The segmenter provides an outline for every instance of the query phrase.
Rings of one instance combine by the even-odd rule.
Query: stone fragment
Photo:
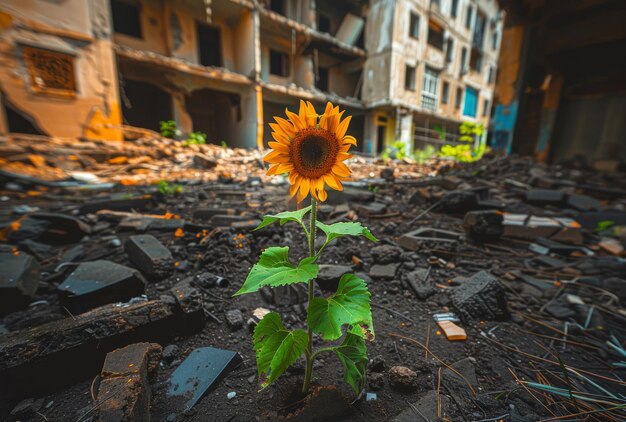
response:
[[[210,169],[214,168],[217,164],[217,160],[204,154],[197,153],[193,155],[193,165],[195,168],[206,169]]]
[[[180,348],[175,344],[170,344],[163,349],[162,356],[162,361],[168,364],[172,362],[179,357],[180,353]]]
[[[340,278],[345,274],[353,272],[352,271],[351,267],[342,265],[333,265],[321,264],[319,267],[319,272],[316,281],[320,288],[325,291],[332,292],[336,292]]]
[[[432,228],[421,228],[402,235],[398,240],[398,243],[402,248],[413,251],[419,250],[425,242],[429,242],[440,243],[444,245],[449,245],[457,242],[462,238],[462,234],[460,233],[444,230]]]
[[[56,288],[61,303],[74,313],[79,313],[98,306],[118,301],[123,301],[142,294],[147,283],[137,270],[105,260],[98,260],[81,264]]]
[[[231,208],[196,208],[193,213],[193,218],[198,220],[209,221],[213,216],[220,215],[235,215],[235,209]]]
[[[242,312],[237,309],[232,310],[228,310],[225,314],[226,321],[230,329],[233,331],[240,329],[244,323],[244,318]]]
[[[223,377],[242,362],[242,358],[237,352],[219,349],[211,347],[205,347],[196,349],[190,353],[188,357],[181,363],[171,375],[169,388],[166,394],[171,398],[181,398],[184,403],[181,411],[190,409]],[[177,402],[171,403],[174,407]]]
[[[373,373],[368,375],[368,385],[370,389],[374,391],[378,391],[384,388],[385,383],[385,379],[384,374],[380,373]]]
[[[236,215],[220,215],[218,214],[211,217],[210,222],[212,226],[224,227],[228,227],[235,223],[246,221],[250,219],[250,218],[246,216]]]
[[[480,271],[468,279],[461,285],[455,288],[452,294],[452,300],[453,304],[461,318],[466,323],[474,321],[488,321],[495,320],[500,321],[508,319],[507,305],[504,290],[494,276],[485,271]]]
[[[370,252],[375,263],[378,264],[385,264],[394,263],[399,261],[403,252],[402,248],[392,245],[384,244],[371,248]]]
[[[18,252],[14,253],[10,252],[0,253],[0,286],[0,314],[11,312],[27,305],[35,295],[39,284],[39,266],[36,260],[31,256],[25,253]]]
[[[19,222],[19,229],[9,232],[9,242],[19,243],[27,239],[53,245],[61,245],[75,243],[79,242],[83,237],[91,233],[91,227],[87,224],[77,218],[68,215],[57,213],[34,213],[28,215]]]
[[[456,189],[463,183],[462,179],[456,176],[445,176],[441,181],[441,187],[447,190],[452,190]]]
[[[392,264],[380,265],[376,264],[378,265],[373,265],[370,269],[369,274],[372,278],[376,279],[380,279],[389,280],[394,278],[396,274],[399,264]]]
[[[475,368],[476,361],[473,357],[468,357],[456,362],[451,365],[454,371],[449,368],[442,369],[441,374],[441,383],[455,400],[458,403],[462,403],[468,406],[472,403],[475,396],[470,389],[470,386],[476,393],[478,390],[478,381]]]
[[[433,285],[433,284],[428,281],[428,269],[419,268],[405,275],[404,274],[404,278],[411,288],[415,293],[418,299],[425,300],[436,292],[436,290]]]
[[[602,209],[602,203],[594,198],[587,195],[571,194],[567,199],[567,206],[576,210],[586,212],[594,211],[598,211]]]
[[[419,384],[417,373],[410,369],[406,367],[402,366],[395,366],[391,367],[388,373],[389,378],[389,382],[392,387],[401,390],[408,390],[416,388]]]
[[[151,235],[133,235],[125,243],[124,248],[131,262],[144,274],[155,279],[161,279],[167,276],[172,271],[174,262],[172,255],[169,250],[157,239]]]
[[[180,312],[174,300],[170,303],[160,300],[153,300],[130,304],[121,304],[107,305],[82,314],[51,322],[33,328],[12,332],[0,337],[0,391],[8,397],[30,394],[64,386],[93,375],[99,368],[107,350],[125,345],[132,341],[166,342],[181,333],[180,320],[176,315]],[[36,384],[32,383],[33,378],[38,380]]]
[[[374,201],[375,194],[365,188],[361,189],[356,187],[348,186],[344,185],[344,190],[342,191],[329,190],[328,195],[327,204],[334,205],[345,203],[370,203]]]
[[[386,204],[379,203],[373,202],[375,203],[363,204],[355,204],[351,207],[356,211],[358,215],[366,217],[373,215],[384,214],[387,208]]]
[[[380,172],[380,177],[388,182],[393,182],[395,179],[394,172],[394,168],[390,167],[384,167]]]
[[[372,372],[382,373],[385,369],[385,360],[383,356],[382,355],[378,355],[373,358],[370,361],[368,365],[368,369]]]
[[[471,211],[466,214],[464,220],[464,226],[467,237],[476,243],[481,244],[487,242],[497,241],[502,235],[504,231],[503,222],[503,215],[500,211],[485,210],[483,211]]]
[[[396,422],[413,422],[421,420],[436,421],[455,420],[449,417],[452,404],[450,399],[447,395],[439,393],[435,390],[431,390],[422,395],[420,399],[407,409],[398,415],[393,421]],[[442,418],[438,418],[440,414]],[[418,412],[415,411],[416,408]]]
[[[150,421],[150,407],[151,391],[150,380],[154,378],[162,350],[161,345],[154,343],[136,343],[113,351],[107,354],[100,375],[100,383],[95,407],[97,420],[104,422],[140,421]]]
[[[126,193],[121,193],[119,194],[115,194],[105,199],[90,201],[81,206],[78,213],[82,215],[94,213],[101,210],[118,211],[144,211],[154,204],[154,198],[150,195],[142,195],[130,196]]]
[[[533,205],[542,206],[549,205],[558,206],[562,205],[565,199],[565,194],[563,191],[552,189],[533,189],[525,193],[525,201]]]
[[[178,283],[170,289],[170,294],[174,297],[180,311],[179,315],[181,327],[184,333],[189,333],[197,331],[204,327],[206,320],[204,312],[202,296],[201,292],[197,289],[186,279]]]

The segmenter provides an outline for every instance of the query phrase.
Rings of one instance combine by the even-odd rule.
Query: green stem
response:
[[[308,346],[305,354],[306,358],[306,362],[305,377],[302,391],[304,395],[308,392],[310,384],[314,357],[312,350],[312,343],[313,333],[310,327],[308,327]],[[317,204],[315,199],[311,197],[310,228],[308,233],[309,251],[309,257],[316,257],[315,245],[316,227]],[[313,299],[314,295],[314,280],[310,280],[308,283],[308,302],[309,306]],[[307,310],[307,316],[308,314],[308,308]]]

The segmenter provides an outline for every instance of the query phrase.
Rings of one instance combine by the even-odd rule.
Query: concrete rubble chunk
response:
[[[131,262],[144,274],[155,279],[161,279],[167,276],[173,269],[173,258],[171,252],[157,239],[151,235],[133,235],[125,243],[124,248]]]
[[[470,211],[465,215],[463,225],[466,232],[467,238],[479,244],[498,240],[504,232],[503,222],[504,220],[503,215],[500,211],[485,210],[483,211]]]
[[[242,327],[244,323],[244,319],[243,315],[241,311],[236,309],[226,311],[225,316],[227,324],[232,331],[238,330]]]
[[[94,213],[101,210],[120,211],[144,211],[149,208],[154,204],[154,198],[150,195],[137,195],[129,197],[129,194],[114,194],[107,198],[98,200],[92,201],[81,206],[78,213],[82,215],[87,214]]]
[[[202,296],[201,292],[196,288],[186,279],[177,284],[170,289],[170,294],[174,297],[178,307],[178,313],[180,320],[180,325],[183,332],[187,333],[197,331],[204,327],[206,320],[204,312]]]
[[[140,421],[150,421],[150,401],[152,396],[150,381],[154,379],[162,349],[160,345],[155,343],[135,343],[113,351],[107,354],[100,375],[100,383],[96,403],[96,419],[103,422]]]
[[[375,202],[370,204],[354,204],[353,207],[357,214],[367,217],[371,215],[375,215],[384,214],[387,209],[387,205],[385,204]]]
[[[374,265],[370,268],[369,274],[372,278],[376,279],[380,279],[389,280],[394,278],[396,274],[399,264],[395,263],[388,264],[382,265],[378,264]]]
[[[14,253],[10,252],[0,253],[0,281],[0,315],[16,310],[27,305],[34,296],[37,290],[40,278],[39,271],[39,266],[36,260],[31,256],[25,253],[20,252]]]
[[[67,307],[72,312],[82,312],[109,303],[127,300],[144,292],[146,282],[142,275],[136,270],[104,259],[80,264],[57,288],[57,292],[62,305]]]
[[[494,276],[485,271],[480,271],[455,288],[452,294],[452,302],[461,318],[464,322],[479,321],[489,321],[493,320],[500,321],[508,319],[507,305],[504,290]]]
[[[402,235],[398,240],[398,244],[403,248],[412,251],[416,251],[422,248],[423,242],[429,242],[440,243],[444,245],[449,245],[457,242],[462,239],[463,234],[451,231],[432,228],[421,228]]]
[[[434,285],[428,281],[428,269],[419,268],[409,273],[404,275],[404,278],[411,288],[415,293],[418,299],[425,300],[436,292]]]
[[[198,208],[194,210],[193,214],[193,218],[199,220],[209,221],[213,216],[220,215],[235,215],[235,209],[231,208],[208,208]]]
[[[598,211],[603,208],[602,203],[596,199],[587,195],[573,194],[567,198],[567,206],[576,210],[586,212],[594,211]]]
[[[345,274],[352,272],[351,267],[342,265],[323,264],[319,266],[319,272],[316,281],[320,288],[325,291],[334,292],[337,290],[338,284],[341,277]]]
[[[167,342],[181,333],[180,309],[175,301],[152,300],[131,304],[115,304],[103,306],[82,314],[47,323],[36,327],[10,333],[0,337],[0,391],[9,397],[48,391],[89,376],[99,370],[107,350],[126,345],[130,341]],[[38,379],[37,385],[33,385],[32,379]]]
[[[172,373],[168,390],[166,394],[172,401],[172,408],[180,407],[180,411],[189,410],[229,372],[241,363],[243,359],[237,352],[209,347],[194,349],[187,357]]]
[[[444,394],[440,394],[435,390],[430,390],[422,396],[417,402],[413,403],[413,407],[410,407],[398,415],[393,421],[396,422],[413,422],[421,420],[435,421],[442,420],[449,420],[450,410],[452,404],[450,398]],[[444,419],[437,419],[440,413]],[[418,410],[417,413],[414,408]],[[440,407],[441,411],[437,408]]]
[[[416,372],[406,367],[402,366],[392,366],[388,372],[389,380],[390,385],[395,388],[401,390],[410,390],[415,388],[419,385],[419,381],[418,376]]]
[[[565,199],[565,192],[560,190],[550,189],[533,189],[525,193],[525,198],[526,202],[533,205],[542,206],[548,205],[559,206],[563,204]]]
[[[47,244],[56,245],[62,245],[76,243],[80,241],[83,237],[91,233],[91,227],[87,224],[79,219],[71,216],[59,213],[42,213],[30,214],[20,221],[18,229],[9,233],[9,241],[19,244],[22,241],[28,239]]]
[[[375,263],[378,264],[387,264],[397,262],[400,260],[403,251],[400,247],[392,245],[384,244],[377,246],[373,247],[370,252]]]
[[[243,222],[250,219],[249,217],[245,216],[229,214],[223,215],[218,214],[212,216],[209,223],[213,226],[224,227],[228,227],[236,223]]]

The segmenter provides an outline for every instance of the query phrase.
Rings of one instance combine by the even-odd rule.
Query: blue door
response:
[[[464,116],[475,117],[477,112],[478,94],[478,90],[468,87],[466,87],[465,97],[465,101],[463,113]]]

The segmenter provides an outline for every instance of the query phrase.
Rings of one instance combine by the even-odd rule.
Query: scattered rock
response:
[[[396,246],[385,244],[373,247],[370,252],[373,260],[375,264],[387,264],[394,263],[399,261],[403,251],[402,249]]]
[[[389,280],[394,278],[398,268],[400,264],[388,264],[386,265],[375,265],[370,268],[369,274],[372,278],[376,279],[380,279]]]
[[[452,294],[452,302],[464,322],[476,321],[493,320],[501,321],[508,319],[507,305],[504,290],[494,276],[484,271],[480,271],[465,281],[460,286],[455,288]]]
[[[407,390],[416,388],[419,384],[417,373],[406,367],[402,366],[394,366],[388,371],[390,385],[395,388],[401,390]]]
[[[496,241],[501,237],[504,231],[503,222],[503,216],[500,211],[486,210],[484,211],[471,211],[466,214],[464,220],[464,227],[468,238],[479,244]]]
[[[374,391],[378,391],[384,388],[385,383],[385,379],[384,374],[380,373],[373,373],[368,376],[368,385],[370,389]]]
[[[9,252],[5,253],[0,253],[0,281],[0,314],[8,313],[26,306],[34,296],[38,288],[40,276],[39,275],[39,266],[33,257],[25,253],[15,252]]]
[[[450,417],[451,413],[451,400],[446,394],[440,394],[435,390],[430,390],[422,396],[417,402],[413,403],[413,407],[410,407],[397,416],[394,420],[394,422],[413,422],[421,420],[435,421],[444,420],[455,420]],[[441,408],[441,412],[439,412],[439,407]],[[438,418],[441,413],[441,419]],[[415,409],[419,410],[416,413]]]
[[[179,357],[180,353],[180,348],[175,344],[170,344],[163,349],[162,356],[162,361],[168,364],[172,362]]]
[[[60,245],[76,243],[80,241],[83,237],[91,233],[91,227],[87,224],[77,218],[63,214],[57,213],[35,213],[27,215],[24,219],[19,222],[19,229],[9,232],[9,241],[19,243],[24,240],[28,239],[52,245]]]
[[[370,361],[368,366],[370,371],[373,372],[380,373],[385,371],[385,360],[383,356],[382,355],[378,355],[373,358]]]
[[[155,279],[161,279],[167,276],[173,269],[173,258],[169,250],[157,239],[151,235],[133,235],[125,242],[125,250],[131,262],[144,274]]]
[[[434,285],[429,281],[427,276],[429,272],[428,269],[419,268],[409,273],[404,275],[404,279],[409,285],[415,293],[418,299],[425,300],[436,292]]]
[[[316,281],[320,288],[325,291],[332,292],[336,292],[340,278],[345,274],[352,272],[352,268],[348,266],[340,265],[331,265],[323,264],[319,266],[319,272]]]
[[[230,329],[234,331],[239,329],[243,326],[244,322],[244,318],[242,312],[237,309],[233,309],[235,310],[230,310],[225,313],[226,321]]]

